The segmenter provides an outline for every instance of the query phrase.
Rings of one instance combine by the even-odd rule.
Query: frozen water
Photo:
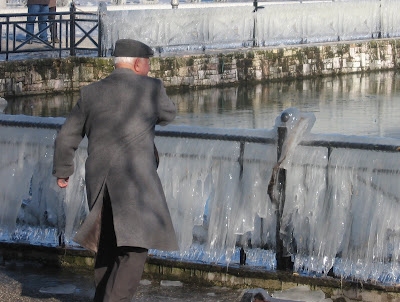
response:
[[[144,42],[153,47],[162,47],[162,51],[191,50],[202,50],[203,47],[210,48],[228,48],[241,47],[245,45],[252,45],[252,28],[254,23],[252,12],[252,7],[250,4],[246,7],[212,7],[190,8],[181,8],[177,10],[168,9],[128,10],[123,11],[119,10],[107,11],[104,21],[105,31],[105,40],[104,44],[107,49],[112,49],[117,39],[124,38],[135,38]]]
[[[25,128],[11,127],[0,127],[0,133],[2,149],[0,177],[1,181],[0,200],[0,233],[2,237],[14,231],[17,221],[22,228],[22,225],[26,226],[32,234],[31,240],[35,241],[37,236],[41,240],[48,234],[41,234],[34,230],[39,226],[46,227],[52,229],[61,227],[60,215],[62,203],[62,200],[51,176],[51,164],[53,153],[53,147],[55,131],[50,129],[38,129],[32,133],[27,132]],[[18,152],[14,149],[17,144]]]
[[[274,233],[269,230],[274,224],[274,210],[263,187],[268,181],[268,169],[272,168],[273,162],[269,162],[269,147],[262,144],[248,143],[242,148],[238,142],[157,137],[156,143],[158,147],[161,159],[159,170],[177,233],[181,250],[175,254],[152,251],[157,255],[171,257],[175,256],[181,259],[220,263],[239,262],[239,249],[235,246],[241,241],[247,250],[249,239],[253,240],[253,247],[268,245],[272,249],[274,244]],[[1,206],[3,215],[0,222],[2,227],[1,240],[57,245],[61,237],[67,245],[74,245],[72,238],[88,212],[86,200],[84,177],[84,161],[86,157],[86,140],[83,141],[75,157],[75,172],[71,177],[66,192],[57,188],[51,173],[53,145],[56,130],[37,128],[32,135],[25,127],[0,127],[0,137],[4,138],[8,149],[4,148],[2,178],[14,180],[12,185],[3,182]],[[271,269],[275,269],[274,252],[259,249],[249,254],[249,262]],[[2,119],[8,121],[15,119],[22,122],[37,122],[38,127],[44,123],[55,125],[62,123],[63,119],[41,118],[23,116],[11,117],[3,114]],[[230,130],[231,134],[246,134],[262,138],[274,136],[270,131],[250,130]],[[166,130],[195,131],[200,129],[188,127],[170,127]],[[222,136],[228,132],[220,129],[211,129],[208,133]],[[243,169],[241,170],[239,158],[243,149]],[[34,154],[36,160],[28,161]],[[40,142],[47,138],[46,145]],[[271,147],[270,152],[274,153],[275,148]]]
[[[188,6],[182,5],[178,10],[164,9],[131,9],[126,6],[122,8],[114,7],[105,12],[104,24],[105,32],[104,46],[106,51],[112,49],[116,40],[120,38],[134,38],[145,42],[161,52],[212,49],[220,49],[244,47],[279,45],[367,39],[376,38],[381,36],[390,37],[398,37],[400,32],[400,24],[392,13],[400,8],[399,1],[391,1],[364,0],[360,1],[322,1],[276,2],[259,2],[260,9],[255,12],[251,2],[219,5],[209,3],[196,6]]]
[[[288,120],[284,123],[279,117],[273,130],[258,130],[218,129],[172,126],[162,128],[155,140],[161,157],[159,171],[181,249],[175,253],[150,250],[151,255],[190,261],[234,265],[239,264],[241,247],[246,253],[246,264],[270,270],[276,269],[275,250],[277,209],[266,192],[275,166],[286,169],[286,199],[282,214],[280,234],[287,252],[293,259],[296,272],[325,276],[331,269],[339,276],[396,284],[400,277],[400,223],[396,215],[400,210],[399,155],[395,152],[310,146],[311,141],[340,142],[376,145],[400,145],[399,140],[378,138],[310,134],[310,130],[315,121],[313,114],[305,114],[292,107],[284,113]],[[84,166],[86,141],[82,142],[75,159],[76,170],[66,192],[57,187],[51,173],[53,146],[56,131],[54,126],[63,123],[61,119],[1,115],[0,120],[7,121],[15,120],[35,123],[39,128],[26,128],[14,126],[0,126],[0,141],[2,149],[0,180],[0,240],[57,245],[61,237],[69,245],[75,246],[72,238],[88,211],[85,197]],[[275,139],[278,127],[287,126],[287,137],[278,162],[276,145],[261,143],[259,139]],[[245,143],[238,140],[227,140],[227,134],[254,137],[255,141]],[[181,133],[178,137],[167,137],[161,134],[166,131]],[[206,134],[216,138],[203,139]]]
[[[296,1],[258,2],[259,9],[255,11],[251,1],[224,3],[207,1],[203,3],[181,3],[178,9],[171,9],[170,1],[141,0],[136,2],[122,0],[100,1],[81,1],[74,2],[80,11],[92,12],[94,20],[101,14],[103,31],[102,43],[103,53],[110,55],[116,41],[121,38],[130,38],[143,41],[161,53],[176,52],[201,52],[206,49],[226,49],[261,46],[285,45],[339,41],[362,40],[381,37],[398,37],[400,33],[400,22],[394,13],[400,9],[400,2],[395,0],[315,1]],[[9,12],[21,12],[27,8],[15,8],[9,3]],[[64,7],[59,7],[58,11],[67,11],[69,0],[64,0]],[[84,32],[77,28],[77,34],[80,38]],[[157,3],[152,5],[146,5],[142,3]],[[119,3],[124,5],[114,5]]]

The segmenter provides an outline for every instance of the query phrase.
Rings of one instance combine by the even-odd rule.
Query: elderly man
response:
[[[115,58],[115,70],[105,79],[82,88],[80,98],[62,127],[55,141],[54,166],[53,175],[57,177],[57,182],[60,187],[67,187],[69,177],[74,171],[74,153],[83,137],[88,136],[88,157],[86,163],[86,185],[90,212],[73,240],[86,248],[96,252],[95,275],[96,291],[94,301],[110,302],[119,301],[131,301],[141,278],[148,249],[171,250],[178,249],[176,237],[160,180],[158,176],[154,140],[156,124],[165,125],[174,119],[176,112],[175,105],[168,97],[161,81],[147,76],[150,68],[149,58],[153,55],[152,49],[139,41],[124,39],[116,41],[114,54]]]

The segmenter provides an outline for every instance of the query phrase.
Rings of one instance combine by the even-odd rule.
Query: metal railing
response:
[[[101,57],[101,30],[99,18],[99,14],[87,12],[78,11],[74,3],[71,3],[70,12],[39,13],[31,14],[27,13],[9,14],[0,14],[0,35],[1,39],[0,48],[0,55],[4,54],[7,61],[11,54],[29,53],[38,52],[57,52],[60,58],[64,52],[71,56],[75,56],[79,51],[92,52]],[[32,16],[38,17],[43,15],[54,16],[54,19],[47,20],[45,27],[39,31],[33,33],[27,32],[26,25],[33,22],[34,27],[42,21],[27,22],[27,17]],[[56,42],[54,39],[44,40],[41,36],[44,32],[52,29],[56,30],[60,42]]]

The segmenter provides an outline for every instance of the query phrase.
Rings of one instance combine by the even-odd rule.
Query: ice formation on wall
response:
[[[161,159],[159,171],[179,241],[180,251],[172,253],[151,250],[151,254],[161,257],[170,257],[183,260],[235,265],[239,262],[241,248],[247,255],[246,264],[272,270],[276,269],[275,254],[277,207],[266,192],[275,166],[286,169],[285,205],[282,212],[279,234],[288,254],[292,256],[295,271],[309,274],[326,274],[331,270],[340,276],[391,283],[399,281],[400,225],[397,215],[400,209],[399,156],[396,151],[378,151],[376,146],[398,146],[399,140],[367,137],[311,134],[310,129],[315,120],[312,114],[305,114],[291,107],[276,122],[275,128],[271,130],[236,130],[169,126],[160,131],[175,133],[175,137],[160,135],[156,139]],[[45,127],[31,128],[0,126],[0,141],[2,148],[0,179],[0,240],[6,241],[56,245],[63,239],[67,245],[74,245],[72,238],[87,212],[84,181],[85,140],[76,155],[76,171],[71,180],[67,192],[58,189],[51,173],[53,145],[56,131]],[[287,139],[284,143],[279,161],[277,157],[276,135],[278,127],[287,126]],[[63,119],[16,117],[1,115],[0,122],[14,119],[61,124]],[[225,140],[225,134],[255,137],[253,141]],[[210,135],[222,135],[219,139],[206,137]],[[184,135],[186,131],[203,137]],[[270,139],[268,144],[257,139]],[[332,147],[338,141],[341,147]],[[347,144],[352,144],[351,148],[343,148]]]
[[[112,49],[116,40],[120,38],[134,38],[145,42],[160,51],[178,51],[260,46],[283,45],[335,41],[345,41],[376,38],[381,37],[398,37],[400,33],[400,24],[397,20],[395,13],[400,7],[399,2],[394,0],[360,0],[358,1],[312,1],[259,3],[260,8],[255,12],[251,2],[220,5],[207,4],[192,6],[183,6],[176,10],[166,7],[162,8],[136,9],[126,6],[122,8],[115,7],[105,12],[104,25],[105,37],[103,43],[106,51]]]

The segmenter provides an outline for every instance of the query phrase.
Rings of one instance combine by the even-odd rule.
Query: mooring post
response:
[[[74,2],[71,2],[70,7],[70,54],[71,56],[75,56],[75,16],[76,10]]]
[[[286,175],[286,169],[279,168],[277,176],[277,198],[276,202],[277,206],[276,215],[277,220],[276,227],[276,252],[277,270],[283,270],[292,269],[293,265],[291,261],[290,257],[285,256],[283,242],[280,236],[281,221],[285,202]],[[283,145],[286,139],[287,135],[287,126],[279,126],[277,130],[278,134],[277,147],[277,160],[279,161],[280,157],[282,153]],[[286,123],[289,119],[289,114],[285,112],[281,116],[281,122]]]

